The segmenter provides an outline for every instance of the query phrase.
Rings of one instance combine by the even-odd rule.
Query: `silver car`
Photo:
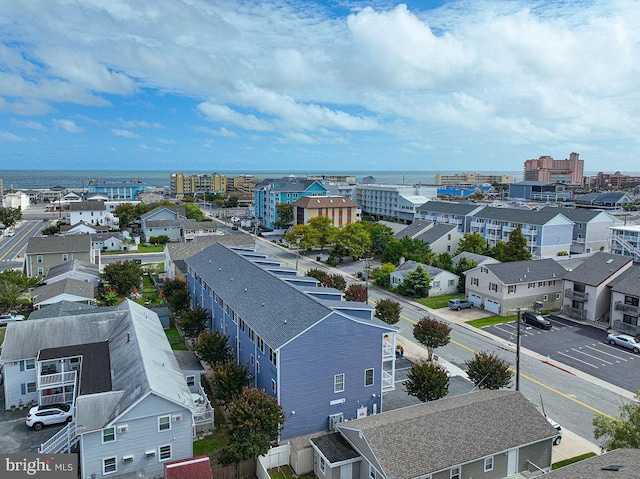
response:
[[[640,353],[640,341],[636,338],[632,336],[624,334],[609,334],[607,337],[608,344],[615,345],[631,350],[633,353],[638,354]]]

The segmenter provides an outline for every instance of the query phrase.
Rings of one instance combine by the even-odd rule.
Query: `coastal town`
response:
[[[78,189],[59,185],[27,190],[0,180],[0,349],[0,451],[8,453],[67,454],[77,458],[80,478],[267,478],[282,468],[285,477],[408,479],[631,477],[598,474],[611,463],[637,472],[640,455],[633,444],[620,443],[625,408],[637,409],[640,378],[640,177],[610,172],[585,175],[585,162],[573,151],[564,161],[545,156],[524,161],[522,178],[482,172],[438,173],[433,184],[379,184],[374,174],[361,178],[333,173],[275,178],[205,172],[199,174],[171,173],[165,187],[152,187],[139,180],[112,182],[97,179]]]

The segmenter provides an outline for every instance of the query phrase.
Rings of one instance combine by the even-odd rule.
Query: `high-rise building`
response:
[[[185,196],[191,196],[204,193],[226,193],[227,189],[227,177],[219,173],[192,175],[185,175],[180,172],[171,174],[170,179],[171,196],[178,198],[182,198]]]
[[[583,184],[584,160],[580,160],[578,153],[571,152],[569,159],[561,160],[556,160],[549,156],[542,156],[537,159],[532,159],[524,161],[524,181],[556,181],[582,185]]]
[[[476,186],[486,184],[510,184],[514,182],[514,177],[510,175],[490,174],[471,172],[465,172],[449,175],[444,175],[439,173],[435,175],[434,181],[436,185],[450,186],[467,185]]]

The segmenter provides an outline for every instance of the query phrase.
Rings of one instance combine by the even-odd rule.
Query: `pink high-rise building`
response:
[[[583,184],[584,160],[579,159],[578,153],[572,152],[567,160],[556,160],[549,156],[542,156],[537,159],[532,159],[524,161],[524,174],[523,176],[525,181],[559,181],[568,183],[579,184]]]

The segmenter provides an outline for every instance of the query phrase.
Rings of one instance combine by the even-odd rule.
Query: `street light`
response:
[[[298,270],[299,251],[301,239],[303,238],[303,235],[301,234],[295,234],[296,242],[296,270]]]

